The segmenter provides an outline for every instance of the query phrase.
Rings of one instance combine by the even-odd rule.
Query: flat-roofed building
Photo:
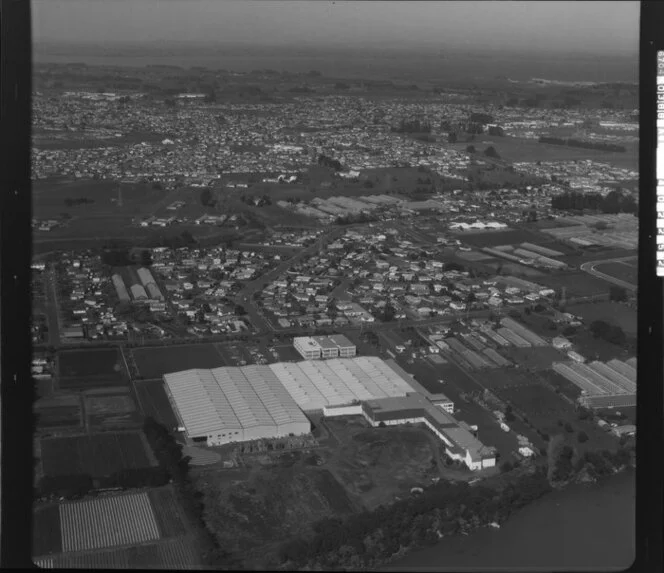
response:
[[[307,360],[312,360],[321,358],[326,359],[341,357],[344,358],[356,356],[356,346],[343,335],[332,335],[330,336],[302,337],[294,337],[294,346],[301,356]]]
[[[495,466],[496,460],[496,453],[495,449],[485,446],[466,428],[461,425],[447,412],[439,408],[424,396],[418,393],[410,393],[405,396],[370,400],[363,402],[363,415],[372,426],[389,425],[397,425],[411,423],[422,423],[444,442],[447,455],[455,459],[463,461],[470,470],[478,470]]]
[[[242,368],[226,367],[211,369],[194,369],[164,375],[165,387],[180,426],[184,426],[187,437],[195,441],[203,441],[212,446],[264,438],[276,438],[310,433],[310,423],[290,394],[268,366],[253,365]]]

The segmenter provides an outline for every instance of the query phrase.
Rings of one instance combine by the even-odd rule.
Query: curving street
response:
[[[595,267],[602,264],[613,263],[619,263],[625,261],[632,261],[636,259],[636,256],[632,256],[628,257],[624,257],[612,259],[607,259],[596,261],[592,261],[584,263],[580,266],[581,269],[591,275],[616,285],[624,288],[633,292],[637,290],[637,286],[630,283],[607,274],[596,270]]]

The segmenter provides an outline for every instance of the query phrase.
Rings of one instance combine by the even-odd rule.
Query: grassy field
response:
[[[90,387],[117,386],[127,385],[127,380],[125,370],[119,351],[115,349],[97,349],[93,350],[82,350],[62,351],[58,356],[59,388],[64,389],[82,389]]]
[[[62,536],[60,526],[60,515],[58,505],[53,504],[34,509],[33,521],[32,556],[43,556],[61,552],[62,550]]]
[[[507,347],[502,353],[510,360],[523,368],[539,370],[549,369],[553,362],[562,360],[563,356],[558,350],[550,346],[544,347],[533,347],[529,348]]]
[[[168,373],[181,371],[196,368],[215,368],[227,365],[214,343],[202,344],[179,346],[141,348],[132,350],[133,359],[143,379],[159,378]]]
[[[85,402],[87,418],[90,426],[101,429],[112,429],[110,428],[122,429],[137,426],[141,424],[141,418],[133,398],[126,395],[97,395],[86,397]]]
[[[574,271],[570,272],[552,273],[543,274],[537,282],[547,287],[554,289],[560,289],[565,286],[567,290],[567,296],[577,296],[582,297],[608,293],[609,289],[609,283],[601,279],[592,276],[582,271]]]
[[[509,162],[568,161],[589,159],[631,169],[638,170],[638,145],[634,144],[625,145],[629,150],[625,153],[615,153],[575,148],[571,147],[538,143],[536,140],[512,137],[493,137],[481,136],[473,144],[478,150],[493,145],[502,159]],[[465,144],[461,146],[465,150]]]
[[[595,270],[613,277],[627,282],[636,285],[638,281],[638,269],[637,262],[635,259],[633,263],[629,262],[616,262],[606,263],[595,266]]]
[[[621,303],[605,301],[605,302],[590,303],[581,305],[576,305],[571,309],[574,314],[580,316],[589,324],[596,320],[603,320],[608,323],[619,326],[629,335],[636,335],[637,331],[637,310]]]
[[[129,433],[109,433],[87,436],[66,437],[58,438],[45,438],[41,440],[41,455],[45,476],[57,476],[86,474],[95,477],[101,477],[113,474],[125,468],[142,468],[152,466],[151,461],[146,449],[145,443],[140,433],[136,432]]]
[[[460,231],[456,236],[461,242],[478,248],[489,247],[494,247],[498,245],[508,245],[519,244],[523,242],[529,242],[537,244],[542,241],[542,237],[539,233],[522,229],[506,229],[508,230],[469,232]]]
[[[141,408],[145,416],[150,417],[170,429],[177,426],[178,422],[169,401],[164,388],[164,382],[160,379],[145,381],[135,381],[133,382]]]

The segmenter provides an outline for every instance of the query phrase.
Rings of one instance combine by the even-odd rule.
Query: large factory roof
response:
[[[306,418],[291,396],[268,366],[256,366],[240,367],[224,367],[210,370],[194,369],[165,375],[164,379],[182,420],[190,436],[202,436],[226,429],[248,428],[259,426],[276,426],[297,422],[307,422]]]
[[[382,360],[376,357],[358,357],[343,359],[334,359],[322,361],[304,361],[297,363],[279,363],[270,365],[269,367],[303,410],[318,410],[328,406],[336,406],[376,398],[403,396],[414,390],[403,378]]]

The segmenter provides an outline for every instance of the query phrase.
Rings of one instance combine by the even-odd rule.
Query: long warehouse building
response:
[[[220,445],[263,438],[273,438],[310,433],[310,422],[270,368],[266,366],[248,366],[243,368],[235,367],[223,367],[210,370],[196,369],[164,375],[165,386],[174,411],[187,436],[194,441],[204,441],[210,446]]]
[[[113,274],[112,277],[112,281],[119,299],[123,302],[130,302],[130,297],[126,287],[122,278],[119,274]]]
[[[164,298],[161,292],[157,286],[153,276],[149,270],[145,268],[139,268],[137,272],[139,278],[143,286],[149,294],[151,299],[156,300],[163,300]]]

